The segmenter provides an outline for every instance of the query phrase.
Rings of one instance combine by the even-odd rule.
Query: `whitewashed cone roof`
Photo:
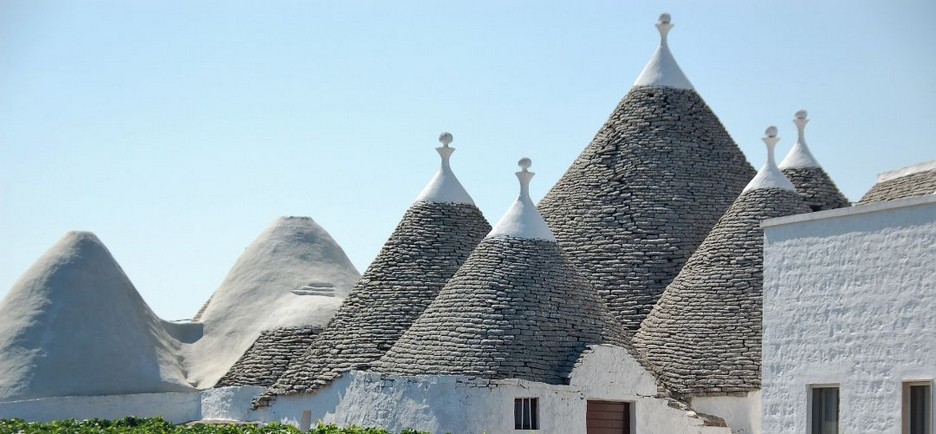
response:
[[[7,401],[66,396],[88,396],[193,391],[173,350],[180,345],[164,328],[163,322],[152,312],[106,247],[95,235],[89,232],[69,232],[33,264],[15,284],[0,305],[0,401]]]

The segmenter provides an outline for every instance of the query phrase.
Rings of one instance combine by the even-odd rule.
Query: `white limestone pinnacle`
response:
[[[798,110],[795,115],[794,123],[797,127],[798,133],[798,137],[797,141],[783,160],[779,165],[779,169],[819,168],[820,166],[810,151],[806,143],[804,136],[804,131],[805,127],[808,122],[808,114],[806,110]]]
[[[633,86],[662,86],[683,89],[693,89],[692,85],[679,67],[668,46],[668,34],[674,25],[668,13],[662,13],[656,25],[660,33],[661,39],[660,45],[635,81]]]
[[[487,236],[489,238],[504,236],[519,238],[538,239],[550,241],[557,241],[533,203],[529,191],[530,182],[535,173],[528,170],[533,162],[528,158],[523,158],[517,162],[521,170],[515,173],[520,183],[520,193],[518,198]]]
[[[777,127],[771,126],[766,129],[763,140],[767,148],[767,162],[743,190],[742,193],[752,190],[757,189],[775,188],[796,191],[795,187],[792,183],[780,170],[775,161],[774,154],[774,150],[776,145],[780,139],[777,135]]]
[[[441,167],[437,173],[416,198],[415,202],[454,203],[474,205],[473,200],[461,184],[451,169],[449,159],[456,149],[448,146],[453,140],[452,133],[444,132],[439,135],[439,141],[443,145],[436,148],[441,158]]]

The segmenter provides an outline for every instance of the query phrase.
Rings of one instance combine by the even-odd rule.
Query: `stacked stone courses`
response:
[[[567,384],[568,376],[581,353],[591,344],[610,343],[620,345],[625,341],[624,332],[589,283],[577,273],[559,246],[551,241],[504,236],[484,239],[426,311],[375,366],[379,372],[400,375],[461,375],[492,379],[517,378],[551,384]]]
[[[468,204],[416,202],[409,209],[374,261],[353,289],[334,317],[322,332],[271,388],[265,396],[304,393],[323,386],[350,370],[366,370],[388,350],[429,305],[450,278],[491,228],[477,207]]]
[[[850,203],[837,187],[825,171],[819,167],[809,167],[807,168],[790,168],[782,169],[782,173],[793,183],[797,191],[812,211],[818,211],[848,207]]]
[[[888,201],[936,193],[936,170],[929,170],[906,175],[885,181],[876,183],[860,200],[858,204],[865,204]]]
[[[271,386],[285,371],[290,361],[296,358],[304,352],[322,330],[322,327],[306,326],[279,328],[263,332],[245,353],[218,382],[215,387],[242,386]]]
[[[539,204],[540,211],[562,247],[578,269],[603,296],[611,310],[628,330],[635,331],[663,291],[716,222],[756,173],[712,111],[694,90],[654,86],[631,88],[589,145]]]
[[[744,192],[719,221],[664,293],[633,339],[638,352],[667,389],[679,398],[743,394],[761,388],[761,375],[763,252],[763,236],[760,225],[763,220],[777,217],[810,212],[800,196],[793,191],[774,188],[761,188]]]

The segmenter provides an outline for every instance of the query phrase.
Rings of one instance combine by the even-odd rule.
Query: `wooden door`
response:
[[[587,405],[586,422],[587,434],[631,434],[631,403],[624,402],[598,401],[588,400]]]

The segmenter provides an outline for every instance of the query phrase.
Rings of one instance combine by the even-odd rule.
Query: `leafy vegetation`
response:
[[[128,417],[117,420],[92,419],[79,421],[71,419],[51,422],[28,422],[18,419],[0,419],[0,434],[37,434],[41,433],[66,434],[243,434],[300,434],[299,430],[293,426],[276,423],[265,424],[231,425],[207,424],[175,425],[161,418],[144,418]],[[311,429],[310,434],[393,434],[382,428],[340,427],[334,425],[319,424]],[[406,429],[399,434],[423,434],[414,430]]]

